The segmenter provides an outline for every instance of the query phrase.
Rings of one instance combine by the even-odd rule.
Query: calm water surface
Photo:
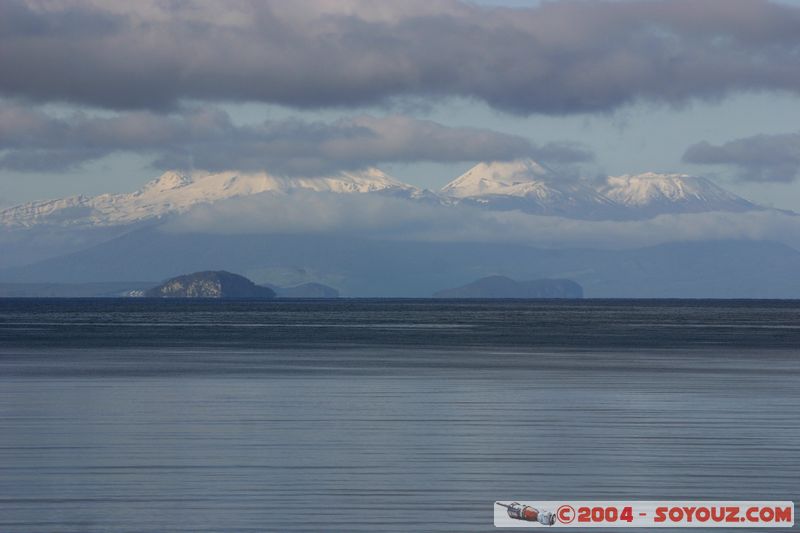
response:
[[[492,502],[499,499],[800,499],[800,302],[658,302],[634,301],[534,302],[335,301],[323,302],[179,302],[132,300],[0,300],[0,532],[110,531],[492,531]]]

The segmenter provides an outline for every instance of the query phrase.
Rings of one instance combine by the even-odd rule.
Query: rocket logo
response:
[[[497,505],[506,508],[509,517],[513,519],[530,522],[537,522],[543,525],[552,526],[556,520],[555,514],[549,511],[540,510],[533,507],[514,502],[507,504],[496,502]]]

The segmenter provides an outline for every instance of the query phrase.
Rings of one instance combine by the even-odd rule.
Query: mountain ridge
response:
[[[344,172],[335,176],[312,178],[284,178],[264,173],[244,174],[235,172],[189,175],[169,170],[132,193],[71,196],[59,199],[32,202],[0,210],[0,227],[25,228],[40,224],[49,224],[73,226],[103,226],[129,224],[162,217],[169,214],[182,213],[196,206],[237,197],[253,195],[266,192],[277,194],[287,194],[298,190],[344,194],[367,193],[382,193],[410,197],[424,197],[424,190],[399,182],[377,169],[368,169],[361,172]]]
[[[564,178],[545,166],[528,159],[509,162],[480,163],[443,187],[439,192],[455,198],[458,202],[503,210],[517,210],[535,214],[556,215],[575,218],[606,220],[640,218],[651,218],[660,214],[714,211],[743,211],[763,208],[721,188],[706,178],[684,174],[647,172],[633,175],[607,176],[604,180],[595,182]]]
[[[618,220],[645,219],[665,213],[688,213],[712,211],[742,211],[766,209],[727,191],[705,178],[679,174],[659,174],[651,172],[635,175],[610,176],[600,182],[565,178],[533,160],[527,159],[509,162],[480,163],[435,192],[404,183],[375,168],[315,178],[291,178],[275,176],[265,172],[248,174],[233,172],[187,174],[169,170],[132,193],[69,196],[64,198],[25,203],[0,210],[0,227],[20,229],[42,226],[75,227],[105,227],[139,223],[185,212],[197,206],[234,198],[266,193],[282,195],[299,191],[340,194],[383,194],[415,201],[433,202],[442,206],[465,205],[501,211],[518,210],[527,213],[593,220]]]

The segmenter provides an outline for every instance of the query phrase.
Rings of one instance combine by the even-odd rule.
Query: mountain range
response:
[[[12,228],[26,228],[41,224],[63,226],[89,226],[98,227],[130,224],[160,218],[170,214],[182,213],[198,205],[213,203],[222,200],[264,193],[284,194],[297,190],[343,194],[356,193],[371,193],[392,194],[404,197],[420,197],[424,194],[417,188],[398,182],[376,168],[357,173],[346,173],[333,177],[307,178],[282,178],[263,173],[242,175],[230,172],[192,176],[172,171],[163,174],[133,193],[121,194],[107,194],[91,197],[81,195],[58,199],[27,203],[0,211],[0,226]]]
[[[751,202],[725,190],[706,178],[677,174],[644,173],[589,180],[567,178],[532,160],[479,164],[435,192],[405,184],[376,169],[318,178],[287,178],[264,173],[247,174],[228,172],[211,174],[167,172],[133,193],[73,197],[29,203],[0,210],[0,283],[75,283],[158,282],[182,273],[212,269],[240,272],[257,283],[276,283],[287,286],[321,282],[341,289],[343,296],[423,296],[482,277],[500,275],[517,279],[568,278],[580,283],[588,297],[800,297],[796,273],[800,268],[800,252],[782,242],[767,242],[750,229],[751,217],[780,217],[796,227],[794,213],[780,212]],[[652,237],[652,245],[636,245],[628,238],[633,230],[646,238],[662,224],[682,224],[691,240]],[[578,247],[559,237],[562,228],[586,237]],[[744,238],[725,236],[731,220],[742,226]],[[592,235],[607,235],[611,245],[593,245]],[[230,224],[230,217],[247,218],[247,224]],[[553,245],[532,245],[527,235]],[[303,228],[306,220],[314,221],[313,232]]]
[[[602,180],[589,181],[565,178],[530,159],[507,163],[480,163],[442,188],[439,194],[444,197],[455,199],[459,202],[499,210],[518,210],[528,213],[560,216],[579,219],[610,220],[647,219],[661,214],[720,211],[742,211],[760,209],[756,205],[719,187],[706,178],[679,174],[660,174],[651,172],[637,175],[610,176]]]
[[[520,160],[508,163],[480,163],[436,192],[403,183],[374,168],[359,172],[345,172],[334,176],[314,178],[284,178],[265,173],[245,174],[230,172],[191,175],[170,171],[151,181],[138,191],[125,194],[106,194],[90,197],[82,195],[23,204],[0,211],[0,228],[26,228],[38,225],[104,227],[137,223],[187,211],[195,206],[264,193],[279,195],[300,191],[346,194],[377,194],[447,205],[466,204],[496,210],[519,210],[527,213],[562,216],[576,219],[611,220],[646,219],[664,213],[755,210],[762,208],[721,188],[708,179],[681,174],[648,174],[612,176],[600,181],[569,179],[531,160]]]

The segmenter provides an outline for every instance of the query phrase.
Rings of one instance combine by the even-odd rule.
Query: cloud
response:
[[[684,154],[683,161],[690,163],[712,165],[726,165],[735,168],[740,179],[747,181],[768,182],[791,182],[800,178],[800,133],[787,133],[789,134],[759,135],[733,140],[720,145],[713,145],[707,142],[703,142],[690,146]]]
[[[647,101],[679,104],[696,99],[715,99],[734,91],[769,90],[800,91],[800,7],[760,0],[646,0],[545,2],[526,8],[492,8],[455,0],[412,0],[378,3],[367,0],[285,2],[281,0],[233,0],[226,2],[197,2],[61,0],[57,1],[7,0],[0,3],[0,91],[2,95],[41,101],[63,101],[107,108],[167,109],[185,100],[267,102],[302,108],[378,105],[409,97],[427,100],[455,96],[481,100],[498,109],[525,115],[533,113],[561,114],[610,110],[630,102]]]
[[[571,163],[591,160],[592,154],[581,146],[568,143],[550,143],[539,147],[522,137],[485,129],[448,127],[435,122],[397,115],[377,117],[363,115],[329,122],[312,122],[296,120],[270,121],[249,125],[235,125],[225,112],[215,108],[192,108],[161,115],[148,111],[121,112],[111,116],[94,116],[79,112],[66,117],[52,116],[41,110],[10,104],[0,105],[0,167],[20,171],[61,171],[75,168],[88,161],[101,158],[115,152],[131,152],[151,155],[154,166],[161,169],[188,168],[216,171],[229,170],[252,171],[267,170],[276,174],[313,176],[344,170],[354,170],[384,163],[428,161],[437,162],[454,162],[484,160],[509,160],[521,157],[533,157],[549,163]]]
[[[581,247],[607,249],[634,248],[678,241],[737,240],[774,240],[800,249],[800,216],[773,210],[756,210],[742,213],[718,212],[661,215],[647,220],[623,221],[591,221],[522,213],[518,211],[497,212],[469,206],[447,206],[373,194],[350,195],[297,192],[288,194],[263,193],[199,206],[168,221],[163,227],[164,231],[181,233],[244,234],[328,234],[347,237],[445,242],[505,242],[552,248]]]

